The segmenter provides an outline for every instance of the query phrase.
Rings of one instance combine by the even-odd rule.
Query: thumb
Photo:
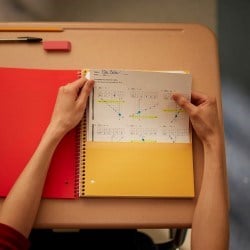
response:
[[[84,106],[85,108],[88,98],[88,97],[93,88],[94,84],[94,81],[92,80],[87,80],[87,81],[82,88],[80,93],[79,94],[77,101],[77,102],[80,106]]]
[[[182,108],[190,115],[196,108],[197,107],[193,105],[187,98],[182,95],[178,93],[174,93],[172,96],[173,100]]]

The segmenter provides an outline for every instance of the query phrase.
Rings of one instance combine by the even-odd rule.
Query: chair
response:
[[[80,249],[91,250],[100,249],[100,245],[104,249],[108,248],[110,250],[114,249],[115,250],[175,250],[183,244],[185,240],[187,229],[171,229],[170,232],[171,240],[167,242],[156,244],[153,241],[150,236],[145,233],[132,229],[87,229],[81,230],[78,232],[54,232],[48,229],[33,229],[29,238],[31,242],[31,250],[50,249]]]
[[[183,245],[184,242],[186,238],[187,231],[186,227],[185,229],[170,229],[170,236],[171,240],[167,242],[161,243],[156,244],[157,250],[175,250]]]

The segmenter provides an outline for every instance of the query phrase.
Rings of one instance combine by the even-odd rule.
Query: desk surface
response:
[[[0,28],[32,28],[53,27],[62,28],[62,31],[0,31],[0,37],[34,36],[41,37],[45,40],[69,40],[72,44],[72,52],[52,53],[45,52],[41,45],[31,44],[0,44],[0,66],[11,67],[52,68],[67,68],[71,69],[84,68],[114,68],[156,70],[188,70],[193,76],[193,89],[217,97],[221,121],[223,124],[221,104],[221,91],[218,60],[217,42],[213,33],[204,26],[193,24],[152,24],[130,23],[0,23]],[[36,222],[34,227],[69,228],[156,228],[179,227],[190,227],[197,198],[200,189],[203,166],[203,151],[200,143],[194,134],[193,140],[195,187],[196,195],[194,199],[166,198],[157,199],[113,198],[84,198],[76,200],[43,199],[40,208]],[[4,200],[0,198],[0,205]]]

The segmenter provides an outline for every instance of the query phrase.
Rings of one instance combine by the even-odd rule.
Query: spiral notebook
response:
[[[189,96],[191,89],[191,75],[178,73],[108,70],[87,70],[87,76],[95,79],[95,87],[90,97],[87,111],[78,127],[67,134],[60,143],[53,157],[42,197],[51,198],[108,197],[194,197],[194,191],[192,145],[187,116],[182,110],[173,105],[169,97],[174,90]],[[1,83],[0,88],[0,116],[2,117],[0,125],[0,155],[1,159],[0,174],[0,196],[5,197],[18,176],[32,155],[51,117],[59,86],[73,81],[78,77],[81,70],[5,68],[0,68]],[[159,119],[164,119],[157,109],[162,110],[167,119],[169,124],[161,124],[159,129],[154,122]],[[161,85],[163,80],[166,85],[162,88],[155,88],[155,84]],[[133,87],[126,84],[133,79]],[[170,106],[164,106],[164,102],[169,103]],[[143,81],[144,87],[140,86]]]

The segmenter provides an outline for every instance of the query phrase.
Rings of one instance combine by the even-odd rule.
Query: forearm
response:
[[[204,170],[202,184],[193,219],[192,228],[192,250],[208,249],[219,250],[228,249],[229,235],[228,204],[227,181],[225,169],[224,154],[222,140],[220,139],[216,139],[209,143],[204,143]]]
[[[53,154],[55,149],[61,138],[52,127],[48,127],[40,143],[35,152],[9,193],[4,202],[1,210],[0,217],[0,222],[7,224],[20,232],[26,236],[28,236],[32,228],[38,209],[40,202],[41,196],[49,167],[51,160]]]
[[[40,203],[41,196],[52,156],[58,144],[65,134],[75,127],[81,120],[83,116],[89,95],[94,85],[94,81],[81,78],[73,82],[63,86],[59,89],[50,124],[44,134],[39,145],[29,162],[20,175],[3,203],[0,213],[0,222],[4,223],[14,228],[26,236],[28,236],[33,226]]]

